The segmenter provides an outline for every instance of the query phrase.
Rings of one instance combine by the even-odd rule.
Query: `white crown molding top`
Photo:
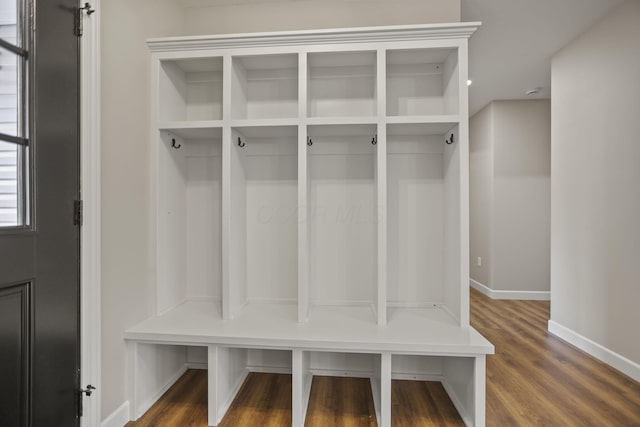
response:
[[[231,34],[200,36],[188,36],[150,39],[146,41],[152,52],[157,52],[177,50],[189,50],[272,46],[326,43],[379,42],[410,40],[469,38],[481,24],[480,22],[432,24],[368,27],[294,31]]]

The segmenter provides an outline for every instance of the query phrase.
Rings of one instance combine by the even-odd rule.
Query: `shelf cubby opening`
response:
[[[232,58],[233,68],[231,90],[231,119],[240,119],[298,118],[298,54],[275,54],[270,55],[237,56]]]
[[[248,403],[242,398],[252,394],[244,387],[261,383],[259,376],[251,373],[267,373],[288,374],[289,378],[292,370],[292,352],[287,350],[253,349],[249,348],[229,347],[220,345],[209,348],[209,360],[215,362],[215,366],[209,366],[210,384],[214,383],[216,388],[213,399],[209,401],[213,406],[209,407],[209,418],[216,426],[226,416],[232,417],[237,416],[233,411],[246,409],[241,406]],[[290,380],[276,382],[285,388],[276,392],[291,396],[291,384]],[[289,406],[284,410],[290,417],[291,407],[290,400],[285,399],[285,405]],[[272,408],[276,410],[283,410],[283,408]]]
[[[454,410],[458,413],[438,414],[443,418],[455,425],[461,425],[470,424],[462,414],[470,414],[474,412],[475,403],[474,399],[475,385],[473,380],[475,357],[408,355],[394,355],[392,357],[392,368],[391,401],[395,402],[403,398],[399,395],[411,394],[416,407],[412,410],[416,419],[430,418],[434,416],[434,412],[439,413],[441,408],[437,408],[433,406],[434,401],[433,394],[446,394],[451,401],[448,411]],[[397,407],[391,406],[391,426],[395,416],[394,411]]]
[[[387,127],[387,241],[388,277],[387,306],[391,308],[414,309],[426,309],[441,308],[447,305],[449,286],[456,286],[451,267],[453,254],[447,239],[454,238],[449,230],[457,215],[452,215],[452,204],[459,193],[458,182],[451,174],[457,162],[452,161],[454,144],[445,143],[455,125],[454,123],[438,124],[394,124]],[[456,307],[447,307],[454,312]]]
[[[205,137],[204,131],[197,134],[200,138],[188,139],[168,131],[161,131],[158,153],[157,212],[157,241],[158,253],[157,270],[157,314],[165,312],[183,302],[192,299],[219,300],[221,296],[222,247],[221,242],[221,194],[222,188],[221,129],[209,129]]]
[[[376,125],[319,125],[308,127],[308,137],[313,145],[307,147],[309,187],[308,221],[309,241],[309,295],[311,309],[329,306],[334,308],[349,307],[345,314],[361,316],[360,311],[365,310],[367,321],[375,322],[375,305],[377,292],[376,265],[376,201],[375,160],[376,146],[371,143],[377,131]]]
[[[363,397],[358,400],[359,406],[351,409],[359,413],[359,417],[380,419],[381,396],[380,369],[380,354],[311,351],[305,352],[307,356],[305,367],[310,381],[308,408],[311,414],[315,414],[314,409],[317,410],[319,402],[335,396],[339,400],[348,400],[354,393]],[[341,421],[333,419],[316,419],[317,422],[324,421],[324,423]],[[345,416],[353,418],[354,414],[350,413]]]
[[[297,234],[298,230],[297,147],[298,143],[297,126],[232,127],[231,174],[231,276],[230,288],[232,316],[248,304],[295,304],[297,300],[298,256]]]
[[[177,59],[160,61],[159,89],[159,119],[161,123],[188,121],[209,121],[222,119],[222,95],[223,89],[222,68],[222,57],[211,57],[209,58]]]
[[[376,51],[349,51],[347,52],[324,52],[308,54],[308,117],[349,117],[376,116],[377,112],[376,103]]]
[[[386,80],[387,116],[417,116],[440,115],[453,115],[458,114],[459,94],[459,87],[457,49],[407,49],[405,50],[388,50],[386,54],[387,61]]]

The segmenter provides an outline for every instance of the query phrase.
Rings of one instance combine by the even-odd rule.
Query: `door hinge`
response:
[[[76,8],[75,21],[75,26],[74,31],[76,36],[81,37],[83,34],[83,15],[86,13],[88,16],[95,13],[95,8],[94,10],[90,3],[86,2],[83,7]]]
[[[96,388],[90,384],[88,385],[87,385],[85,389],[79,389],[78,394],[78,417],[82,417],[83,415],[83,397],[85,396],[90,397]]]
[[[83,222],[83,201],[81,200],[74,200],[74,209],[73,220],[73,224],[78,226],[82,226]]]

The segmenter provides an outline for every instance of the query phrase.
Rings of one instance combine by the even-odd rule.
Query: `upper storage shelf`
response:
[[[298,54],[269,55],[239,56],[233,58],[233,66],[231,94],[231,119],[298,118]]]
[[[345,52],[312,53],[308,54],[308,117],[330,117],[345,116],[349,117],[376,116],[376,51],[347,51]]]
[[[440,115],[454,115],[459,113],[459,102],[458,49],[412,49],[410,50],[387,50],[387,116],[417,116]]]
[[[222,72],[222,57],[209,57],[207,58],[162,60],[160,64],[159,81],[159,118],[162,123],[181,121],[209,121],[222,119],[222,89],[223,85]]]

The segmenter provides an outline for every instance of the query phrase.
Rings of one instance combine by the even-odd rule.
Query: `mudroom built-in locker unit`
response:
[[[208,369],[209,425],[218,425],[249,372],[278,372],[292,375],[292,418],[294,427],[303,427],[313,374],[370,378],[379,426],[391,426],[391,380],[398,379],[441,381],[467,426],[484,426],[485,357],[494,347],[469,325],[467,41],[478,24],[447,24],[156,39],[149,41],[151,54],[153,210],[153,316],[127,331],[130,419],[139,418],[188,367]]]

